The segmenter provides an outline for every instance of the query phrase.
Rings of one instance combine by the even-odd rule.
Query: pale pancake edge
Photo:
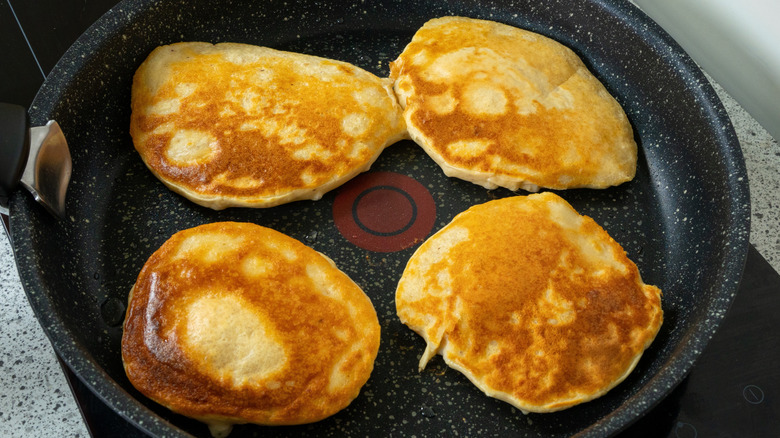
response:
[[[220,222],[196,227],[176,233],[151,256],[142,269],[133,288],[124,325],[122,355],[125,370],[132,384],[146,396],[176,412],[205,422],[215,427],[247,422],[268,425],[288,425],[315,422],[334,414],[349,405],[369,378],[379,348],[380,328],[372,303],[359,287],[328,258],[290,237],[267,228],[248,223]]]
[[[508,402],[526,412],[553,412],[599,397],[623,380],[633,369],[644,351],[654,339],[662,323],[661,290],[643,283],[636,265],[628,259],[620,245],[589,217],[581,216],[563,199],[551,192],[502,199],[475,206],[464,212],[420,246],[408,262],[396,291],[396,307],[400,320],[424,338],[427,346],[420,360],[421,370],[434,355],[440,354],[449,366],[462,372],[486,394]]]
[[[419,29],[402,53],[391,65],[391,78],[405,117],[409,134],[440,166],[448,176],[457,177],[491,189],[500,186],[512,190],[523,189],[536,192],[540,187],[559,189],[582,187],[605,188],[631,180],[635,176],[637,149],[631,126],[622,108],[572,50],[557,42],[541,35],[496,22],[459,17],[444,17],[431,20]]]
[[[156,48],[140,66],[133,79],[130,132],[136,149],[149,169],[171,189],[199,204],[218,209],[233,206],[268,207],[301,199],[319,199],[323,194],[369,168],[384,148],[407,135],[400,107],[395,99],[389,79],[382,79],[349,63],[244,44],[185,42]]]

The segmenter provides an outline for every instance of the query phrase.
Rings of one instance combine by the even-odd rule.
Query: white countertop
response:
[[[11,437],[29,436],[82,437],[89,436],[75,402],[51,347],[27,302],[19,280],[8,239],[0,226],[0,315],[0,412],[0,435]],[[738,104],[719,87],[715,85],[735,128],[745,156],[750,184],[752,212],[751,242],[776,271],[780,271],[780,155],[780,144],[765,130]]]

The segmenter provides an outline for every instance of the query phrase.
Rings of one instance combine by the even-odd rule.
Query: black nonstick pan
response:
[[[737,138],[721,104],[700,70],[659,27],[628,2],[601,0],[439,2],[418,0],[357,2],[289,1],[126,0],[112,9],[87,31],[63,57],[46,80],[29,111],[33,126],[57,119],[69,143],[73,165],[64,218],[57,219],[19,189],[10,198],[10,231],[22,283],[37,317],[62,359],[107,405],[153,436],[209,436],[205,425],[173,414],[140,395],[126,380],[120,357],[121,328],[127,295],[144,261],[174,232],[203,223],[227,220],[254,222],[284,232],[328,255],[365,290],[375,304],[382,328],[382,341],[374,372],[358,398],[347,409],[319,423],[292,427],[238,426],[231,436],[524,436],[528,437],[603,436],[618,432],[643,415],[683,379],[723,318],[737,289],[748,247],[750,205],[747,178]],[[573,48],[625,108],[640,146],[639,167],[635,180],[607,190],[571,190],[558,193],[607,229],[638,265],[645,281],[662,288],[665,324],[631,376],[602,398],[558,413],[525,415],[505,403],[485,396],[466,379],[435,358],[421,374],[416,367],[425,342],[397,321],[392,297],[405,263],[421,241],[471,205],[514,194],[505,190],[489,190],[448,177],[416,146],[408,140],[389,147],[369,171],[315,202],[298,202],[269,209],[229,209],[219,212],[200,207],[167,190],[143,165],[128,136],[131,79],[136,68],[155,46],[179,41],[242,42],[348,61],[384,77],[389,65],[427,19],[447,15],[461,15],[500,21],[547,35]]]

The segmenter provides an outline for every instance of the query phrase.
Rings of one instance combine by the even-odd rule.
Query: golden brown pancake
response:
[[[348,63],[243,44],[189,42],[157,47],[141,65],[134,76],[132,92],[132,113],[130,131],[135,147],[150,170],[171,189],[199,204],[217,209],[233,206],[267,207],[302,199],[318,199],[325,193],[370,167],[384,147],[406,136],[401,110],[393,94],[391,83]]]
[[[637,150],[631,127],[622,108],[570,49],[544,36],[495,22],[458,17],[444,17],[428,21],[415,35],[398,59],[391,64],[391,77],[404,114],[410,136],[439,164],[448,176],[457,177],[491,189],[498,187],[536,191],[541,187],[560,189],[581,187],[604,188],[631,180],[635,173]]]
[[[224,222],[203,225],[176,233],[151,256],[142,269],[130,295],[122,343],[122,357],[127,375],[133,385],[146,396],[176,412],[208,423],[215,433],[225,435],[232,424],[291,425],[318,421],[343,409],[356,397],[372,371],[380,340],[380,329],[374,307],[364,292],[326,257],[292,238],[268,228],[246,223]]]
[[[441,354],[448,365],[464,374],[487,395],[506,401],[525,412],[553,412],[599,397],[623,380],[634,368],[643,352],[652,342],[662,323],[661,292],[657,287],[644,284],[635,264],[629,260],[620,245],[589,217],[581,216],[563,199],[551,192],[502,199],[475,206],[460,214],[422,245],[409,260],[396,291],[396,307],[401,321],[424,338],[428,344],[420,360],[421,370],[436,353]]]

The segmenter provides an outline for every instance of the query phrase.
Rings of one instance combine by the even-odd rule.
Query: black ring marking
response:
[[[416,220],[417,214],[417,209],[415,201],[409,194],[397,187],[385,185],[378,186],[375,186],[365,190],[357,196],[352,205],[352,214],[354,222],[364,231],[375,236],[393,236],[398,235],[408,230],[413,225]],[[357,207],[361,199],[370,192],[383,189],[395,191],[403,195],[409,202],[412,208],[412,215],[408,223],[403,227],[398,230],[391,232],[381,232],[370,229],[359,220],[358,215]]]

